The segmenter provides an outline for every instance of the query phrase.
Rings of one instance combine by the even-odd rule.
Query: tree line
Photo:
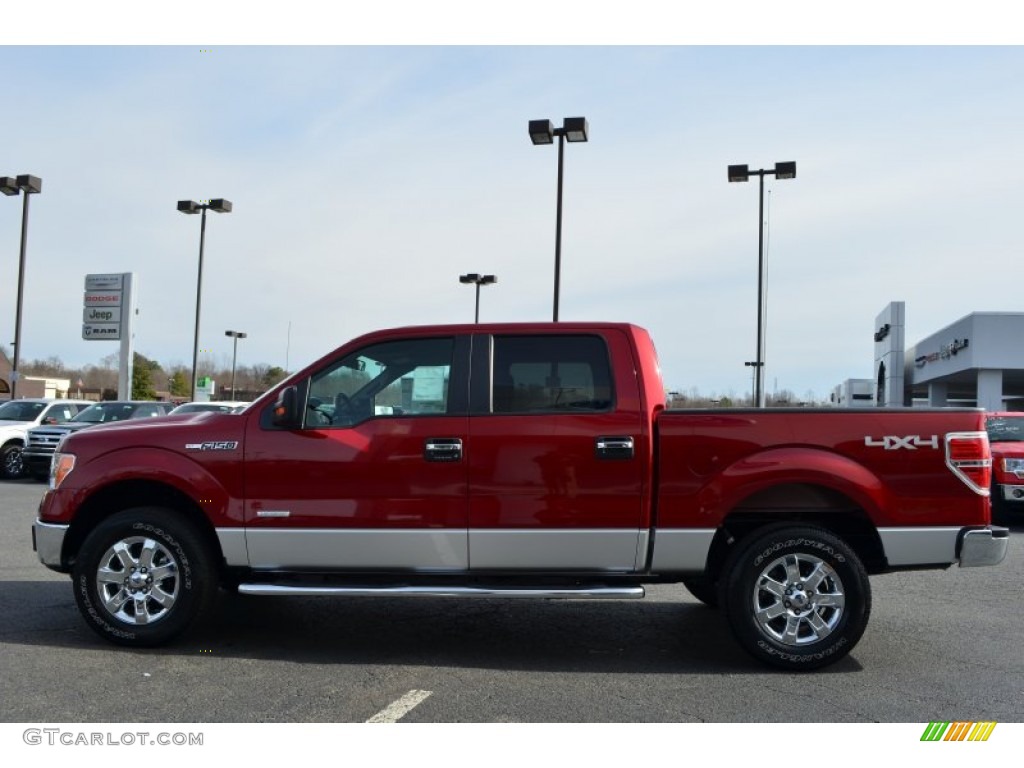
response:
[[[102,399],[112,399],[117,397],[119,355],[114,353],[101,358],[98,364],[89,364],[81,367],[67,366],[58,355],[20,362],[21,375],[70,380],[69,397],[79,390],[100,393]],[[237,366],[235,372],[235,393],[231,392],[231,367],[201,357],[198,366],[198,377],[210,377],[216,382],[217,388],[214,399],[250,400],[272,387],[289,374],[282,367],[261,363]],[[178,363],[166,366],[137,352],[133,356],[132,399],[153,400],[163,397],[186,399],[191,398],[192,378],[191,366]],[[10,356],[6,348],[0,345],[0,350]]]

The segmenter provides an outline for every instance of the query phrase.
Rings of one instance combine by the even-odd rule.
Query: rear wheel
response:
[[[166,642],[186,630],[209,608],[218,586],[213,557],[197,530],[171,509],[138,508],[117,513],[101,523],[85,540],[76,560],[72,575],[76,600],[83,617],[92,629],[110,642],[133,646],[152,646]]]
[[[735,551],[727,564],[720,594],[734,634],[745,650],[764,663],[790,670],[809,670],[832,664],[851,652],[867,626],[871,602],[870,584],[865,569],[851,548],[827,530],[809,527],[781,527],[763,533]]]

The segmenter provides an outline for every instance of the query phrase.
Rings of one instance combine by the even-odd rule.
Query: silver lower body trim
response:
[[[246,530],[242,528],[217,528],[216,533],[227,566],[237,566],[244,567],[249,565],[249,558],[246,540]]]
[[[422,586],[378,587],[312,586],[265,584],[241,584],[237,590],[242,594],[262,596],[369,596],[509,598],[582,599],[640,599],[646,595],[643,586],[627,587],[551,588],[506,588]]]
[[[677,572],[703,572],[706,568],[708,552],[717,529],[657,529],[654,534],[654,549],[651,568],[652,571],[664,573]]]
[[[529,570],[540,569],[563,570],[586,570],[616,572],[635,572],[638,568],[638,546],[641,530],[635,529],[469,529],[469,561],[472,570]]]
[[[878,533],[882,543],[889,566],[939,565],[957,563],[957,547],[958,539],[963,528],[959,527],[931,527],[879,528]]]
[[[68,530],[69,526],[65,524],[50,524],[37,520],[33,526],[33,543],[40,560],[45,565],[52,568],[60,568],[62,564],[62,551],[64,539]]]
[[[249,566],[261,569],[327,569],[340,568],[363,569],[401,569],[431,571],[464,570],[468,569],[467,552],[467,534],[465,529],[410,530],[396,529],[323,529],[249,528],[245,534]]]

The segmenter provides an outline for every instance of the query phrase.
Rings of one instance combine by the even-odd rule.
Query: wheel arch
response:
[[[854,499],[837,489],[811,483],[784,483],[758,490],[743,498],[726,514],[716,532],[709,549],[706,568],[708,576],[715,581],[720,577],[724,563],[734,548],[752,537],[774,528],[808,525],[824,529],[844,541],[856,554],[869,574],[883,572],[887,566],[883,545],[871,517]]]
[[[185,493],[169,484],[153,479],[135,479],[121,481],[102,487],[84,500],[71,523],[63,545],[62,562],[69,568],[73,565],[81,546],[91,531],[104,520],[121,511],[137,507],[156,507],[169,510],[192,525],[216,559],[218,570],[224,572],[224,559],[221,546],[212,524],[197,503]]]

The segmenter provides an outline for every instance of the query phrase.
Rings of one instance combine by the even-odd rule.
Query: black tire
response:
[[[120,512],[103,521],[86,538],[78,554],[72,573],[75,598],[86,623],[102,637],[116,644],[141,647],[163,644],[187,630],[209,609],[217,590],[217,576],[212,553],[197,531],[174,510],[157,508],[136,508]]]
[[[779,527],[761,532],[734,551],[725,567],[720,596],[735,637],[746,651],[764,663],[792,671],[817,669],[834,663],[848,654],[861,638],[869,619],[871,603],[870,585],[865,569],[856,554],[841,540],[826,530],[813,527]]]
[[[0,478],[5,479],[17,479],[24,476],[24,467],[22,457],[22,453],[23,445],[11,442],[0,448]]]
[[[719,589],[718,584],[709,580],[705,575],[688,577],[682,579],[682,583],[690,593],[707,607],[715,609],[719,608]]]

